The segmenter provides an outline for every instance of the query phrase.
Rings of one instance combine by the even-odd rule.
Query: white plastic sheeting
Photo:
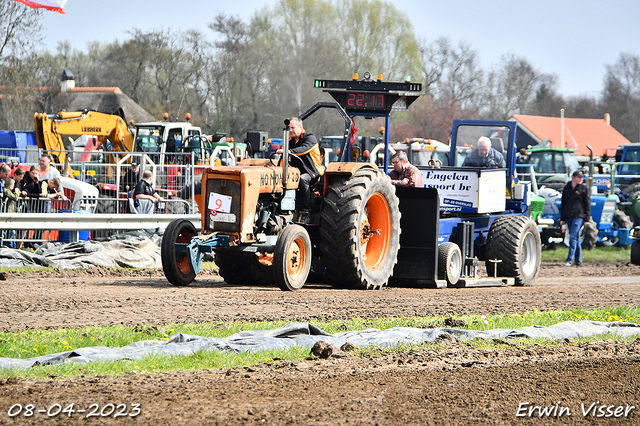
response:
[[[5,248],[0,248],[0,267],[36,266],[53,267],[63,269],[87,268],[95,266],[106,267],[153,268],[161,268],[160,242],[162,236],[147,234],[140,231],[141,235],[121,234],[123,237],[104,242],[88,241],[83,241],[66,244],[60,243],[49,243],[45,244],[32,253],[28,251]]]
[[[423,329],[404,327],[397,327],[385,330],[371,329],[338,333],[332,335],[309,323],[292,323],[281,328],[269,330],[243,331],[223,339],[182,334],[176,334],[166,341],[139,341],[121,348],[101,347],[88,347],[60,353],[25,359],[7,358],[0,358],[0,368],[28,369],[35,366],[71,362],[82,364],[97,361],[136,360],[151,355],[189,355],[199,351],[256,352],[261,350],[287,348],[297,346],[310,349],[317,341],[323,341],[340,346],[348,342],[358,347],[377,346],[394,346],[400,344],[430,342],[445,334],[452,335],[462,339],[488,339],[497,338],[502,339],[527,337],[552,339],[590,337],[612,333],[619,336],[633,336],[640,335],[640,325],[631,323],[587,321],[575,322],[567,321],[549,327],[533,326],[516,329],[498,329],[479,331],[448,328]]]

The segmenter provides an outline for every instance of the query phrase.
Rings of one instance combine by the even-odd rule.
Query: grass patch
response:
[[[630,247],[597,247],[592,250],[582,250],[583,262],[586,264],[593,263],[591,264],[602,263],[610,264],[627,263],[630,261]],[[551,249],[542,251],[542,262],[547,263],[565,263],[568,253],[568,247],[561,244]]]
[[[104,327],[89,327],[77,329],[31,330],[20,332],[0,332],[0,357],[27,358],[71,350],[82,347],[97,346],[121,347],[142,340],[166,340],[176,333],[194,334],[199,336],[223,338],[241,331],[271,329],[286,325],[289,321],[246,323],[241,322],[186,324],[169,324],[161,327],[155,326],[133,327],[118,326]],[[292,348],[293,349],[263,351],[256,353],[241,353],[200,352],[187,356],[151,356],[135,361],[96,362],[86,365],[68,364],[36,367],[27,371],[11,370],[0,370],[0,378],[18,376],[44,379],[58,377],[117,375],[125,373],[237,368],[263,363],[301,360],[308,356],[308,349]],[[516,328],[535,325],[547,326],[566,321],[594,320],[599,321],[620,321],[640,323],[640,306],[590,310],[577,309],[571,310],[544,311],[532,310],[522,314],[514,313],[488,316],[482,315],[461,316],[453,318],[469,330],[484,330],[500,328]],[[312,321],[313,324],[332,334],[343,331],[362,330],[368,328],[386,329],[396,327],[432,328],[445,326],[446,317],[407,317],[321,321]],[[415,344],[383,349],[387,352],[397,352],[414,348],[437,347],[437,344]],[[496,347],[494,343],[483,341],[470,341],[478,347]],[[360,354],[381,352],[380,348],[359,349]],[[520,339],[519,343],[533,344],[537,342],[530,339]]]
[[[48,272],[52,272],[56,270],[56,268],[52,267],[28,266],[22,266],[18,267],[0,267],[0,272],[11,273],[27,273],[44,271]]]

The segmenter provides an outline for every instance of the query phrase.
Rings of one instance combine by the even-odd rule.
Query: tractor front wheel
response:
[[[451,287],[455,286],[459,280],[462,272],[462,257],[461,252],[457,244],[450,242],[444,242],[438,246],[438,278],[442,280],[446,280],[448,286]]]
[[[273,265],[275,273],[275,281],[282,291],[291,291],[300,289],[305,283],[310,271],[312,258],[311,255],[311,243],[310,238],[306,230],[302,226],[296,225],[288,225],[279,236],[274,251]]]
[[[171,222],[164,232],[161,245],[161,258],[163,270],[166,277],[170,283],[176,286],[187,286],[194,280],[196,275],[189,261],[189,254],[186,247],[197,234],[195,227],[189,220],[183,219],[179,219]],[[176,244],[180,245],[176,250]]]

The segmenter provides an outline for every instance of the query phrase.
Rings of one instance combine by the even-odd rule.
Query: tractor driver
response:
[[[308,220],[308,216],[311,210],[311,185],[315,183],[324,173],[325,169],[323,165],[321,152],[316,137],[311,133],[305,132],[301,118],[294,117],[289,120],[289,152],[291,155],[289,159],[290,164],[300,170],[300,180],[296,200],[297,208],[301,216]],[[282,149],[278,149],[277,153],[282,153]]]
[[[494,168],[506,168],[506,163],[502,154],[496,150],[491,145],[491,141],[488,137],[484,136],[479,138],[476,149],[469,153],[465,159],[462,165],[463,166]]]

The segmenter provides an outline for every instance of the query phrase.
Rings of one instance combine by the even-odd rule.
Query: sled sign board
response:
[[[425,187],[438,189],[440,203],[440,211],[478,213],[488,213],[503,212],[506,207],[506,169],[476,170],[467,170],[440,168],[420,169]]]

